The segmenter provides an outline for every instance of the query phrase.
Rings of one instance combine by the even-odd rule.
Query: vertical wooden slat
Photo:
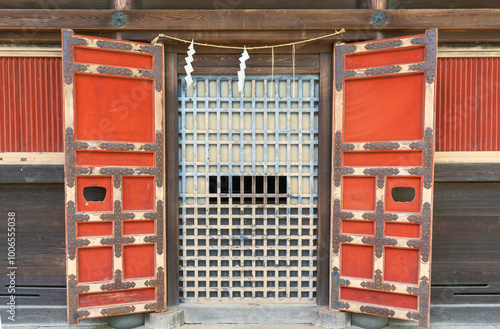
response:
[[[165,135],[166,187],[166,213],[167,261],[167,306],[175,306],[179,304],[179,215],[178,211],[179,207],[179,183],[178,134],[178,101],[177,68],[177,53],[167,53],[165,69],[166,85],[165,95],[166,99],[165,113]]]
[[[330,188],[331,176],[332,144],[332,62],[333,58],[332,53],[321,53],[320,58],[320,64],[321,70],[320,77],[319,130],[319,140],[318,144],[319,150],[318,179],[318,231],[317,292],[317,301],[318,305],[328,305],[329,297],[330,237]]]

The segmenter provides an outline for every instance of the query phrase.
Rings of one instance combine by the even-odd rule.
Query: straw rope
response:
[[[281,44],[273,45],[246,47],[246,49],[248,50],[271,49],[280,47],[293,46],[305,43],[307,43],[341,34],[345,32],[343,28],[338,31],[325,35],[317,37],[299,41]],[[165,38],[185,43],[193,43],[194,45],[208,47],[216,48],[231,49],[244,50],[245,47],[220,45],[206,43],[194,42],[190,40],[183,39],[167,35],[161,33],[150,42],[153,44],[158,43],[160,38]]]

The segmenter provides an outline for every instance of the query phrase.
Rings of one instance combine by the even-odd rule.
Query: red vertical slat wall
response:
[[[2,96],[0,116],[2,132],[0,132],[0,152],[63,152],[62,94],[61,57],[28,57],[12,58],[2,57],[0,61],[2,61],[1,72],[2,81],[0,81]]]
[[[19,150],[19,107],[18,96],[19,92],[18,79],[18,58],[0,58],[0,107],[0,151],[7,152],[14,152]]]
[[[436,121],[436,151],[500,151],[500,58],[496,57],[486,58],[464,58],[439,58],[437,70]]]
[[[477,150],[482,151],[496,151],[500,150],[500,105],[499,101],[500,85],[500,58],[481,58],[481,64],[479,68],[479,74],[480,78],[478,86],[480,92],[477,104],[478,108],[478,118],[480,130],[478,132],[478,145]]]

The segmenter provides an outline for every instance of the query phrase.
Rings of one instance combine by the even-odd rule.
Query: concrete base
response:
[[[144,325],[145,321],[145,314],[143,313],[136,313],[132,314],[129,314],[109,317],[109,325],[114,328],[117,329],[129,329],[138,327]]]
[[[165,312],[159,313],[147,313],[145,321],[145,328],[154,329],[170,329],[179,327],[184,324],[184,314],[183,310],[177,309],[170,309]]]
[[[346,312],[341,312],[337,310],[331,310],[327,307],[321,307],[314,310],[312,314],[312,323],[316,326],[320,326],[324,328],[337,328],[342,329],[347,327],[350,323],[350,313]]]
[[[351,321],[352,325],[367,329],[380,329],[388,325],[388,318],[384,317],[366,314],[358,313],[352,313],[351,317]]]
[[[266,323],[291,323],[300,324],[311,323],[311,315],[313,311],[318,305],[290,304],[181,304],[180,309],[184,310],[184,319],[186,324],[195,324],[200,323],[211,324],[213,323],[224,324],[247,323],[245,324]]]

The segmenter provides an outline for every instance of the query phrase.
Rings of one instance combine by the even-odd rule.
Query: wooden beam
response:
[[[166,99],[165,106],[165,160],[166,180],[165,184],[166,188],[166,264],[167,268],[166,272],[167,286],[167,307],[179,305],[179,201],[179,166],[178,151],[179,147],[178,142],[178,92],[177,69],[177,54],[173,53],[166,54],[165,80],[165,95]]]
[[[239,58],[241,55],[241,50],[240,53],[230,54],[205,54],[196,52],[196,60],[192,64],[196,74],[227,74],[232,75],[236,74],[239,66]],[[250,59],[246,63],[245,74],[272,74],[272,63],[271,54],[261,54],[252,52]],[[320,73],[320,56],[317,54],[296,54],[295,74],[316,74]],[[290,47],[288,47],[288,54],[275,54],[274,63],[274,74],[292,74],[293,61]],[[183,52],[178,55],[178,65],[177,70],[178,74],[185,74],[185,50],[188,46],[184,46]]]
[[[320,53],[320,60],[321,71],[320,76],[320,88],[319,95],[320,99],[319,108],[319,141],[318,146],[319,150],[318,179],[318,189],[320,192],[318,195],[318,222],[317,267],[317,299],[318,305],[328,305],[330,293],[330,230],[331,214],[330,210],[331,204],[330,194],[331,196],[332,154],[332,89],[333,67],[333,49],[328,53]]]
[[[34,184],[41,184],[64,183],[64,165],[56,164],[51,165],[29,164],[24,165],[14,164],[7,164],[1,166],[0,184],[21,184],[25,183]]]
[[[371,9],[374,9],[378,11],[382,10],[387,9],[387,0],[371,0]],[[386,38],[386,34],[382,31],[378,31],[376,37],[377,40],[380,40]]]
[[[483,163],[500,164],[500,151],[449,151],[445,152],[441,151],[435,153],[435,162],[438,163]]]
[[[19,164],[23,165],[34,164],[38,165],[47,164],[64,164],[64,153],[60,152],[0,152],[0,164]]]
[[[435,166],[434,181],[437,182],[500,182],[500,163],[436,163]]]
[[[294,41],[303,40],[325,35],[333,31],[329,30],[278,30],[228,31],[176,31],[172,30],[167,33],[172,36],[188,40],[194,39],[203,42],[217,44],[254,46],[286,43]],[[296,47],[297,52],[321,53],[330,49],[332,44],[337,41],[348,42],[356,42],[376,39],[377,30],[348,30],[340,36],[322,39],[312,43],[307,43]],[[500,39],[500,30],[458,30],[439,31],[439,44],[469,42],[498,43]],[[15,31],[4,31],[0,30],[0,42],[9,44],[16,43],[49,43],[60,44],[61,40],[60,30],[43,31],[39,30],[35,33],[25,33],[21,30]],[[155,30],[143,31],[124,31],[125,40],[149,42],[157,36],[159,32],[166,32]],[[397,29],[384,31],[387,38],[406,36],[418,33],[423,33],[424,29],[418,30],[404,30]],[[187,47],[185,43],[167,40],[160,41],[169,45],[169,52],[185,52]],[[110,38],[113,32],[107,31],[85,31],[77,30],[78,33],[90,36]],[[204,52],[221,52],[220,49],[204,47]],[[275,53],[288,51],[288,49],[275,48]],[[233,52],[228,49],[227,53]]]
[[[0,31],[20,31],[27,34],[42,31],[52,31],[64,28],[76,29],[79,33],[89,31],[113,31],[146,30],[168,31],[173,30],[203,31],[214,30],[238,30],[245,31],[268,30],[330,30],[344,28],[348,30],[387,30],[402,29],[420,31],[429,28],[436,28],[448,31],[472,29],[476,31],[489,30],[500,30],[500,9],[392,9],[382,10],[386,16],[386,22],[378,29],[371,21],[371,17],[375,10],[371,9],[285,9],[226,10],[122,10],[127,16],[127,23],[119,28],[112,23],[112,16],[116,10],[44,10],[22,9],[2,9],[0,13]]]
[[[478,46],[474,44],[466,46],[461,44],[457,47],[442,46],[438,48],[437,56],[440,57],[448,57],[446,58],[455,57],[500,57],[500,47],[497,45],[484,45]],[[444,153],[443,151],[439,153]]]

